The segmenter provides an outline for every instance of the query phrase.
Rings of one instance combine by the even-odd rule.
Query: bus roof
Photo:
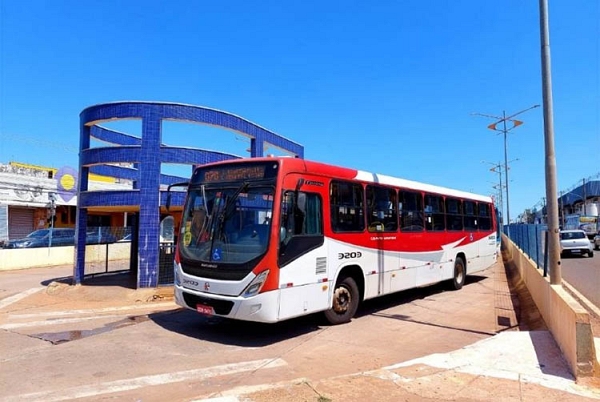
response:
[[[447,195],[459,198],[463,198],[486,202],[493,202],[491,197],[429,184],[395,177],[349,168],[342,167],[304,159],[289,157],[268,157],[246,158],[217,162],[214,164],[242,163],[252,161],[271,161],[276,160],[287,170],[306,172],[312,174],[342,179],[355,180],[370,183],[375,183],[415,190]]]

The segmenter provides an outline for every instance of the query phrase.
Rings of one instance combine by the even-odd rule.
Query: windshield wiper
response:
[[[250,184],[248,182],[244,182],[233,194],[225,199],[225,204],[223,208],[223,212],[221,216],[221,220],[225,220],[231,216],[235,207],[235,202],[241,192],[246,190]],[[234,206],[232,209],[231,206],[232,205]],[[233,203],[230,202],[233,201]]]
[[[241,186],[237,188],[235,192],[231,195],[225,195],[223,204],[219,210],[213,213],[218,213],[217,217],[218,223],[215,229],[214,234],[211,240],[211,250],[215,249],[214,248],[214,243],[215,239],[222,236],[225,223],[232,215],[234,211],[235,205],[235,201],[238,197],[240,193],[244,191],[248,188],[249,184],[248,182],[243,182]],[[211,260],[213,259],[213,255],[211,251]],[[231,207],[233,204],[233,208]]]

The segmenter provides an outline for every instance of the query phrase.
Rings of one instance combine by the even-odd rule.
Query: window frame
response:
[[[364,232],[366,227],[365,222],[365,190],[361,183],[343,180],[331,180],[329,187],[330,217],[330,223],[331,230],[335,233],[357,233]],[[340,195],[341,186],[348,186],[350,190],[349,194]],[[340,222],[339,218],[342,213],[345,217],[350,216],[351,218],[348,224],[348,220]],[[336,196],[333,192],[337,192]],[[346,199],[351,197],[351,200]]]
[[[366,208],[367,230],[370,232],[396,232],[398,229],[398,194],[396,188],[374,184],[368,184],[365,189],[366,203],[365,201]],[[383,205],[379,203],[386,198],[387,208],[381,208]],[[386,196],[383,192],[387,192]]]

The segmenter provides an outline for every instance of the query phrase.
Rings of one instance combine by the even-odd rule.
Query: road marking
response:
[[[242,396],[244,401],[250,400],[243,396],[263,391],[282,388],[287,388],[303,384],[307,384],[311,381],[305,377],[300,377],[300,378],[272,383],[249,386],[241,386],[220,392],[213,397],[207,397],[209,398],[191,400],[190,402],[240,402],[239,396]]]
[[[149,386],[161,385],[191,380],[196,381],[214,377],[227,375],[267,368],[274,368],[288,365],[284,360],[277,358],[275,359],[267,359],[236,363],[198,369],[162,374],[152,375],[129,379],[112,381],[103,383],[53,391],[46,391],[6,397],[2,400],[7,402],[24,400],[33,401],[40,401],[51,402],[75,399],[78,398],[94,397],[105,394],[128,391]]]
[[[0,325],[0,329],[10,330],[20,328],[24,328],[41,326],[58,325],[93,320],[111,318],[123,318],[123,315],[101,315],[103,316],[82,317],[72,318],[56,319],[52,319],[43,321],[39,321],[19,323],[14,323],[4,324]]]
[[[96,314],[100,314],[108,312],[115,312],[145,309],[152,309],[166,307],[175,307],[180,308],[173,302],[165,302],[161,303],[152,303],[128,306],[102,308],[98,309],[93,309],[61,311],[39,312],[41,313],[21,314],[9,315],[9,319],[24,319],[41,317],[62,316],[77,315]]]
[[[2,309],[13,303],[14,303],[35,293],[45,288],[43,287],[39,287],[35,288],[32,288],[22,292],[6,298],[2,300],[0,300],[0,309]]]

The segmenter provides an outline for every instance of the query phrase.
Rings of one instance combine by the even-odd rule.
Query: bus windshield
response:
[[[269,185],[262,182],[241,181],[222,184],[213,184],[190,187],[188,198],[184,211],[181,229],[180,252],[182,259],[215,264],[225,263],[234,264],[243,264],[263,254],[267,248],[271,224],[274,193],[274,182]]]

